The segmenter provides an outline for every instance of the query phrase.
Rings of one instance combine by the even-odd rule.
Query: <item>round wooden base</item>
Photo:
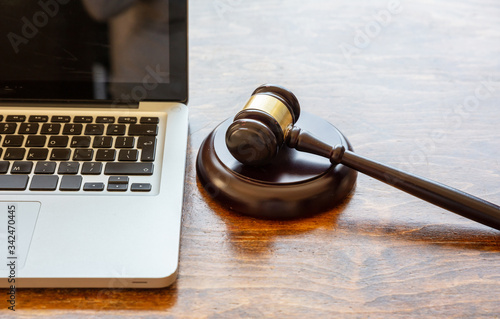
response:
[[[333,166],[328,159],[314,155],[297,151],[284,146],[280,151],[276,160],[270,164],[258,167],[246,166],[238,162],[230,153],[225,144],[225,133],[232,121],[232,117],[222,123],[205,139],[200,148],[197,159],[197,174],[201,184],[210,196],[228,208],[243,214],[259,218],[272,219],[289,219],[309,216],[331,208],[340,202],[351,192],[356,180],[357,172],[341,164]],[[296,125],[331,145],[341,144],[347,149],[353,150],[350,143],[335,127],[326,121],[304,111]]]

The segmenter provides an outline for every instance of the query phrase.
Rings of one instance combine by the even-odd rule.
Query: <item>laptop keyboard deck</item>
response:
[[[154,173],[160,123],[160,116],[124,116],[58,115],[12,115],[0,115],[0,191],[66,192],[71,193],[77,192],[150,193],[153,189],[155,183],[146,179]]]

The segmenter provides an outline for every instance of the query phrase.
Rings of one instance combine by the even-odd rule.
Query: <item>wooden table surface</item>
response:
[[[197,181],[194,164],[200,143],[215,126],[238,111],[258,85],[268,82],[284,85],[297,94],[303,110],[325,118],[340,129],[352,143],[357,153],[455,187],[495,203],[500,203],[500,4],[493,0],[460,0],[451,2],[379,0],[375,1],[283,0],[190,0],[190,136],[181,245],[179,278],[171,288],[153,290],[87,289],[20,289],[17,294],[17,316],[21,318],[52,316],[58,318],[166,317],[183,318],[367,318],[409,317],[456,318],[500,318],[500,233],[402,193],[371,178],[359,175],[354,193],[337,208],[309,218],[291,221],[264,221],[241,216],[223,208],[208,198]],[[12,315],[2,306],[0,317]]]

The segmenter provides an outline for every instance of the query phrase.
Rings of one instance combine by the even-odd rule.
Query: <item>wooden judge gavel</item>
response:
[[[494,204],[469,194],[442,184],[414,175],[366,158],[346,149],[342,145],[332,146],[319,140],[311,134],[294,126],[300,116],[300,107],[297,99],[293,93],[282,87],[274,85],[262,85],[254,91],[251,97],[243,109],[234,118],[226,133],[226,145],[231,154],[241,163],[254,166],[263,165],[273,160],[283,145],[297,150],[314,154],[328,158],[333,165],[342,164],[433,204],[465,217],[496,229],[500,231],[500,207]]]

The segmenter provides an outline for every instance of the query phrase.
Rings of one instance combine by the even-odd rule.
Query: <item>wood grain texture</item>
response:
[[[190,0],[190,135],[180,260],[180,271],[177,283],[170,288],[153,290],[51,289],[26,289],[17,291],[18,317],[95,318],[131,317],[136,318],[170,317],[175,318],[368,318],[404,317],[409,318],[499,318],[500,313],[500,236],[498,232],[430,205],[360,174],[354,193],[338,208],[307,219],[292,221],[264,221],[240,216],[225,209],[208,197],[197,182],[194,165],[198,148],[202,141],[215,126],[241,108],[255,87],[266,82],[284,85],[296,93],[303,109],[329,120],[349,138],[357,153],[444,183],[500,204],[500,3],[490,0],[441,2],[425,1],[394,1],[262,0]],[[3,306],[0,316],[10,316]]]

